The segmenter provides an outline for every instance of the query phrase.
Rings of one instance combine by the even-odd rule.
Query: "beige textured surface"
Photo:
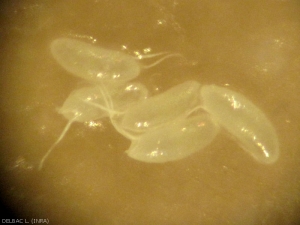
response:
[[[145,0],[108,1],[102,0],[29,1],[15,0],[1,6],[1,71],[1,181],[4,201],[19,213],[18,218],[49,218],[51,224],[89,224],[110,225],[143,224],[170,225],[193,224],[197,225],[232,224],[254,225],[261,224],[292,224],[299,216],[300,187],[299,183],[300,157],[299,89],[300,85],[300,4],[296,1],[259,0],[255,1]],[[67,122],[57,111],[71,91],[83,86],[84,82],[65,71],[52,59],[49,48],[51,41],[59,37],[75,37],[87,40],[91,37],[102,47],[119,50],[126,46],[128,53],[151,48],[153,53],[167,51],[184,54],[188,60],[170,59],[155,67],[143,71],[137,81],[145,84],[152,94],[160,93],[191,78],[203,84],[227,85],[246,96],[262,110],[273,124],[278,133],[281,154],[278,162],[272,165],[260,165],[250,157],[223,131],[206,150],[180,161],[157,165],[138,162],[128,158],[124,152],[131,144],[114,130],[107,119],[85,124],[74,123],[65,138],[48,158],[42,171],[36,171],[39,161],[58,136]],[[154,61],[147,58],[146,64]]]

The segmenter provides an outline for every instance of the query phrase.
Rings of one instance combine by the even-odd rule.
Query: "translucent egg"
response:
[[[43,157],[39,166],[40,170],[43,166],[44,162],[51,152],[64,137],[69,129],[72,123],[77,122],[86,122],[106,117],[110,117],[113,125],[118,131],[128,138],[132,139],[136,138],[133,135],[125,131],[119,126],[114,117],[122,115],[126,108],[139,101],[147,98],[148,92],[145,86],[139,83],[130,83],[132,84],[122,85],[114,87],[106,88],[100,85],[81,88],[72,92],[65,101],[62,107],[57,112],[61,114],[69,121],[58,138]]]
[[[220,87],[213,85],[202,86],[201,92],[201,96],[203,100],[203,108],[208,111],[215,120],[231,134],[233,135],[243,149],[251,155],[256,160],[261,163],[267,164],[274,163],[279,158],[279,147],[278,138],[275,129],[270,121],[262,111],[257,106],[244,96],[227,88]]]
[[[151,97],[134,105],[127,110],[122,120],[121,125],[124,129],[140,132],[144,132],[149,129],[159,126],[163,123],[165,123],[183,115],[187,116],[189,113],[191,111],[199,105],[199,96],[198,96],[200,85],[197,81],[187,81],[172,88],[160,94]]]
[[[144,85],[139,83],[129,83],[131,84],[122,85],[114,87],[114,86],[109,87],[95,86],[84,87],[76,90],[71,93],[65,101],[62,107],[57,111],[61,114],[67,119],[70,120],[76,117],[75,121],[80,122],[85,122],[93,120],[100,119],[104,117],[112,117],[115,115],[122,114],[130,106],[138,101],[146,99],[148,96],[148,91]]]
[[[51,52],[55,60],[67,71],[74,75],[94,83],[98,83],[119,82],[117,83],[129,81],[135,78],[139,75],[142,68],[147,68],[155,66],[164,60],[171,57],[183,57],[179,54],[169,54],[165,52],[155,54],[132,56],[119,51],[106,49],[98,46],[74,39],[66,38],[60,38],[53,41],[50,46]],[[139,61],[145,58],[150,58],[162,55],[166,55],[152,64],[147,66],[142,66]]]
[[[187,157],[203,149],[210,144],[217,134],[219,130],[218,126],[215,124],[207,114],[203,113],[199,115],[186,118],[180,118],[166,123],[159,127],[150,130],[146,132],[137,139],[133,141],[130,147],[126,152],[128,156],[136,160],[149,163],[162,163],[179,160]]]

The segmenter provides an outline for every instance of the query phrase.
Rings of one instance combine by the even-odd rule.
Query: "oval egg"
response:
[[[241,147],[253,157],[257,161],[261,163],[268,164],[276,162],[279,156],[279,147],[278,138],[275,129],[269,119],[265,115],[257,106],[244,96],[227,88],[221,87],[214,85],[207,85],[202,87],[201,91],[201,95],[203,102],[203,108],[213,116],[216,120],[222,126],[237,139]]]
[[[138,139],[133,141],[130,147],[126,152],[128,156],[136,160],[149,163],[162,163],[179,160],[185,158],[209,145],[218,133],[219,129],[218,127],[207,114],[203,113],[199,115],[186,118],[180,118],[164,124],[162,126],[149,130],[142,135]]]
[[[51,43],[50,49],[54,58],[64,69],[73,74],[88,81],[98,83],[103,82],[112,82],[116,81],[121,82],[125,82],[133,79],[139,75],[141,69],[136,57],[128,55],[119,51],[110,50],[96,46],[95,45],[69,38],[58,38]]]
[[[199,93],[200,84],[195,81],[187,81],[183,83],[173,87],[166,91],[162,93],[149,98],[143,101],[139,101],[139,102],[128,109],[124,115],[120,125],[125,129],[132,130],[130,131],[144,132],[149,129],[156,127],[162,124],[172,120],[180,116],[187,116],[194,108],[198,107],[199,102],[198,91]]]

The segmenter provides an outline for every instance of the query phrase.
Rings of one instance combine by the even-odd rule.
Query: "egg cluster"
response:
[[[148,90],[143,84],[133,81],[146,66],[140,64],[140,58],[162,56],[153,66],[168,58],[181,55],[164,53],[136,57],[117,51],[104,49],[78,40],[67,38],[60,38],[53,41],[51,45],[51,52],[55,60],[68,72],[89,82],[89,86],[81,88],[72,92],[58,111],[69,121],[62,133],[42,159],[39,166],[41,170],[44,162],[50,153],[63,138],[73,122],[86,122],[108,117],[116,130],[125,137],[131,141],[131,145],[126,152],[130,158],[149,163],[161,163],[182,159],[208,146],[215,138],[222,128],[228,132],[246,152],[259,162],[266,164],[274,163],[279,158],[279,148],[278,137],[272,124],[261,110],[243,95],[227,88],[214,85],[203,85],[193,80],[188,80],[160,94],[149,96]]]

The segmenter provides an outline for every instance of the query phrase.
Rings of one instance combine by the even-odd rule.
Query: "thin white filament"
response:
[[[161,53],[149,54],[142,55],[144,54],[142,54],[138,55],[140,54],[136,55],[137,60],[138,59],[146,59],[155,57],[167,54],[170,54],[167,52],[159,52]]]
[[[52,151],[56,146],[64,137],[69,129],[71,125],[76,119],[77,117],[75,116],[74,118],[69,121],[63,130],[61,134],[54,144],[53,144],[47,152],[43,157],[40,162],[38,169],[39,170],[41,170],[43,167],[43,165],[45,161],[48,157]]]
[[[119,112],[118,112],[113,109],[114,107],[113,102],[110,95],[104,85],[101,82],[100,87],[101,85],[100,91],[102,95],[105,102],[105,103],[109,108],[108,112],[117,112],[117,115],[119,115],[123,113]],[[111,122],[114,127],[118,132],[126,137],[131,140],[137,139],[138,138],[131,135],[131,134],[127,132],[119,126],[117,124],[114,120],[114,117],[116,114],[113,113],[109,116],[111,120]],[[94,104],[97,106],[97,105],[95,102]]]
[[[148,69],[159,64],[165,60],[169,58],[176,57],[183,57],[181,54],[177,53],[175,54],[170,54],[165,56],[153,63],[149,65],[145,66],[143,66],[143,68]]]

